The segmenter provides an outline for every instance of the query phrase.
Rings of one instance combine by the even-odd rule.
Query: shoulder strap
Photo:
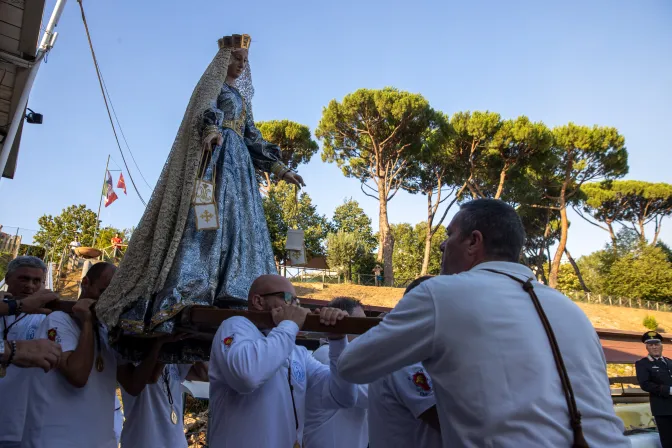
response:
[[[532,284],[533,278],[524,281],[511,274],[491,269],[483,269],[490,272],[505,276],[521,284],[523,288],[529,295],[541,320],[549,341],[563,388],[570,416],[570,425],[572,429],[574,439],[572,448],[587,448],[589,447],[583,433],[581,422],[581,415],[578,409],[571,384],[558,344],[551,326],[537,296]]]

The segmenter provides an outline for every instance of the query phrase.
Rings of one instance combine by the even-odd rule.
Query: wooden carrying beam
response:
[[[231,317],[242,316],[247,318],[260,328],[271,328],[275,326],[270,312],[261,312],[242,310],[221,309],[213,307],[201,306],[192,306],[184,309],[181,314],[179,329],[191,332],[214,334],[221,322]],[[334,326],[321,325],[318,314],[309,314],[302,329],[303,332],[350,334],[362,334],[379,323],[382,319],[376,318],[367,318],[347,317],[340,321]],[[70,313],[75,302],[58,300],[47,305],[51,310]]]
[[[271,328],[275,326],[270,312],[261,312],[242,310],[221,309],[201,306],[192,306],[182,311],[181,322],[181,328],[195,328],[205,332],[216,330],[223,321],[231,317],[238,316],[244,316],[260,328]],[[309,314],[306,318],[302,331],[307,332],[347,334],[362,334],[374,327],[382,320],[378,318],[369,318],[347,317],[338,322],[333,326],[325,326],[320,323],[319,314]]]

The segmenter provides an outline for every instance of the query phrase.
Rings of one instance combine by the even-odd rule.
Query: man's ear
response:
[[[481,232],[477,230],[473,230],[470,236],[469,253],[473,255],[475,253],[483,249],[483,236]]]
[[[256,294],[255,294],[251,296],[250,304],[250,308],[257,311],[264,311],[264,300],[260,295]]]

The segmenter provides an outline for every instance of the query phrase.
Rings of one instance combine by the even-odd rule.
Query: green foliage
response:
[[[388,87],[381,90],[361,89],[344,97],[342,102],[332,100],[324,110],[315,135],[324,142],[322,156],[323,161],[337,164],[345,176],[360,180],[364,193],[378,200],[380,209],[379,256],[384,264],[386,282],[393,282],[392,257],[394,241],[389,229],[387,214],[387,204],[402,186],[415,156],[420,152],[429,136],[428,130],[436,127],[433,123],[437,116],[423,96]]]
[[[395,273],[395,280],[397,284],[406,284],[421,275],[427,227],[426,222],[421,222],[414,227],[406,223],[392,225],[392,230],[395,240],[395,244],[393,256]],[[445,229],[442,225],[432,239],[430,262],[427,274],[438,275],[440,271],[441,256],[440,245],[445,237]]]
[[[34,243],[46,249],[48,253],[53,253],[55,261],[59,261],[64,248],[78,236],[80,243],[84,246],[92,247],[94,234],[97,223],[97,218],[96,213],[86,207],[86,205],[72,205],[63,210],[59,216],[45,215],[38,219],[38,223],[40,227],[34,238]]]
[[[111,246],[111,240],[117,233],[124,242],[124,244],[128,244],[128,241],[125,237],[125,231],[110,226],[106,226],[106,227],[99,229],[96,239],[95,247],[101,249],[107,248]]]
[[[4,279],[7,272],[7,266],[9,263],[13,258],[13,254],[6,252],[0,252],[0,279]]]
[[[339,230],[335,233],[329,233],[327,236],[327,261],[330,268],[346,274],[346,280],[352,280],[352,267],[356,260],[364,254],[364,249],[356,233]]]
[[[570,263],[561,263],[558,278],[558,283],[556,289],[565,293],[582,290],[580,283],[576,274],[573,268]],[[545,274],[548,275],[548,265],[545,265]]]
[[[655,317],[651,315],[647,315],[643,320],[643,326],[648,329],[652,331],[656,331],[658,328],[658,323]]]
[[[330,228],[328,221],[324,216],[318,214],[316,208],[308,194],[304,192],[298,194],[295,186],[283,182],[276,185],[272,185],[267,196],[263,198],[263,205],[276,261],[280,263],[287,257],[285,249],[287,230],[295,228],[304,230],[307,259],[324,255],[324,249],[322,244]]]
[[[656,301],[667,301],[672,300],[672,265],[668,260],[667,255],[658,247],[647,245],[642,245],[614,261],[604,281],[605,292],[610,295],[620,297],[637,298]]]
[[[317,142],[312,139],[311,133],[309,127],[289,120],[270,120],[272,121],[257,122],[256,126],[262,134],[263,138],[267,141],[280,146],[281,150],[280,158],[283,163],[293,170],[297,169],[299,165],[308,163],[319,148]]]
[[[374,234],[372,228],[372,221],[366,214],[357,201],[350,198],[345,201],[335,209],[332,222],[333,227],[337,231],[341,230],[347,232],[355,234],[365,250],[369,252],[374,250],[377,244],[377,239]]]
[[[662,252],[666,255],[669,262],[672,263],[672,249],[665,243],[661,241],[657,241],[656,247],[660,248]]]
[[[39,258],[44,259],[46,255],[46,252],[44,248],[39,246],[25,244],[21,244],[19,250],[19,255],[30,256],[35,256]]]
[[[408,165],[410,156],[418,153],[422,147],[425,132],[434,116],[434,112],[422,96],[388,87],[381,90],[361,89],[346,96],[341,103],[333,99],[324,110],[315,135],[324,142],[322,160],[328,162],[336,162],[346,176],[358,178],[363,182],[370,179],[387,178],[390,182],[395,181],[395,172],[403,169]],[[400,185],[401,179],[396,182]]]
[[[628,223],[638,232],[641,239],[646,240],[644,225],[654,222],[656,233],[653,244],[655,243],[662,219],[672,214],[672,185],[664,183],[654,183],[632,180],[585,184],[582,188],[584,201],[582,205],[585,212],[591,215],[594,220],[607,224],[607,231],[613,222]]]

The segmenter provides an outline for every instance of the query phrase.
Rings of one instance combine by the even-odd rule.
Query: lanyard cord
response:
[[[288,381],[292,402],[293,410],[295,421],[296,430],[298,431],[299,426],[297,412],[296,408],[294,395],[293,391],[294,389],[291,380],[291,359],[289,360],[288,373]]]
[[[3,341],[6,341],[8,337],[10,331],[12,327],[24,318],[27,317],[27,314],[23,314],[23,316],[16,318],[15,321],[8,326],[7,325],[5,316],[3,316],[3,322],[4,326],[3,333]]]
[[[168,367],[167,365],[164,369],[163,374],[163,380],[166,387],[166,391],[169,403],[172,409],[173,403],[173,399],[172,394],[170,388],[168,376]]]

